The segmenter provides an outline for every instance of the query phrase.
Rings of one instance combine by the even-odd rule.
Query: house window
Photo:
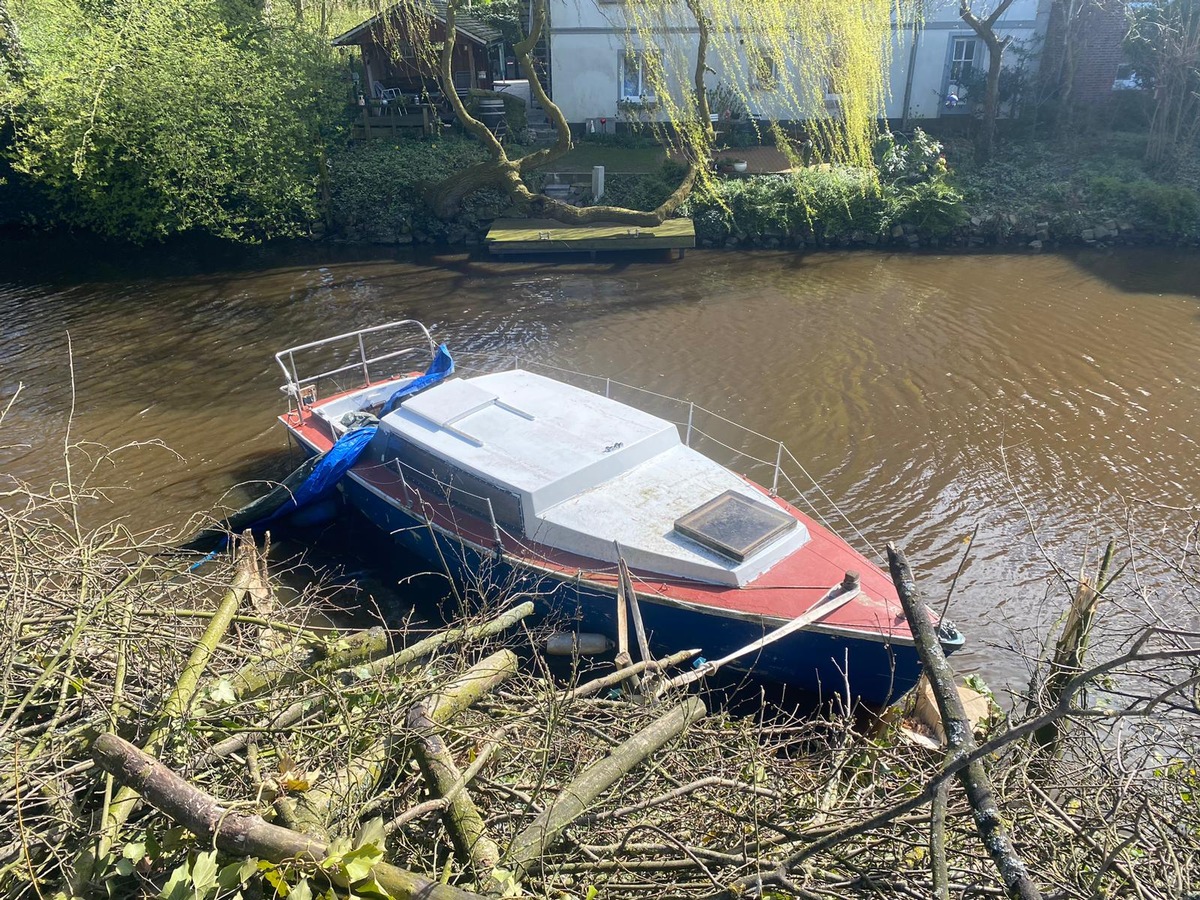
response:
[[[953,42],[950,71],[950,80],[953,84],[960,85],[965,80],[969,79],[975,65],[978,42],[976,38],[958,37]]]
[[[750,61],[751,87],[762,90],[772,90],[778,86],[778,73],[775,59],[767,53],[760,50],[754,54]]]
[[[656,98],[650,81],[649,67],[653,64],[651,51],[631,50],[624,53],[621,58],[620,87],[620,99],[635,102],[653,102]]]

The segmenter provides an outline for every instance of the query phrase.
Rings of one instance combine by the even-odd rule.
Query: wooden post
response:
[[[889,542],[887,551],[890,573],[909,624],[916,646],[941,714],[951,759],[971,754],[977,746],[954,680],[954,674],[946,659],[934,629],[927,606],[921,597],[903,553]],[[1017,900],[1041,900],[1040,891],[1030,877],[1024,863],[1017,854],[1001,817],[990,781],[981,761],[974,761],[959,774],[973,812],[976,828],[1000,875],[1008,896]]]

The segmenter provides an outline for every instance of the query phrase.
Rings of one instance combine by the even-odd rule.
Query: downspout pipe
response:
[[[902,108],[901,131],[907,131],[910,123],[910,110],[913,86],[921,33],[920,24],[923,20],[923,5],[918,5],[917,15],[912,24],[912,44],[909,55]]]

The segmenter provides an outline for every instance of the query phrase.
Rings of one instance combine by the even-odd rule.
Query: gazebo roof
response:
[[[456,15],[456,30],[459,34],[476,43],[485,46],[499,42],[504,38],[499,29],[485,23],[467,11],[459,10]],[[405,12],[412,8],[397,2],[332,40],[332,46],[347,46],[361,43],[364,37],[388,15],[398,11]],[[447,0],[425,0],[421,7],[434,20],[445,24],[447,13]]]

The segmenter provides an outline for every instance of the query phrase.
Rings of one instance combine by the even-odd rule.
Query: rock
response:
[[[1029,242],[1028,245],[1029,248],[1034,250],[1039,251],[1043,249],[1043,244],[1042,240],[1036,239]]]
[[[905,719],[905,724],[915,731],[944,744],[945,736],[941,718],[933,692],[926,677],[922,676],[913,692],[912,707]],[[987,722],[991,715],[991,705],[987,695],[960,684],[957,688],[968,721],[974,732],[978,732],[983,724]]]
[[[1095,230],[1090,228],[1088,229],[1083,229],[1081,233],[1081,238],[1086,242],[1092,242],[1096,239]]]
[[[402,234],[397,236],[395,243],[403,245],[409,245],[413,243],[413,236],[410,234]]]
[[[905,233],[904,226],[897,224],[892,227],[891,232],[891,236],[894,238],[898,238],[903,237]]]
[[[970,222],[973,227],[977,228],[981,226],[983,220],[978,216],[973,216],[970,218]]]
[[[1098,226],[1093,229],[1095,238],[1098,240],[1104,239],[1110,236],[1110,232],[1105,226]]]
[[[1036,231],[1048,231],[1049,227],[1049,222],[1039,222],[1035,224]]]
[[[373,227],[367,230],[366,238],[369,242],[379,244],[393,244],[398,242],[399,235],[392,229],[384,227]]]
[[[875,234],[867,234],[864,239],[866,244],[872,246],[877,245],[879,241],[879,236]]]

